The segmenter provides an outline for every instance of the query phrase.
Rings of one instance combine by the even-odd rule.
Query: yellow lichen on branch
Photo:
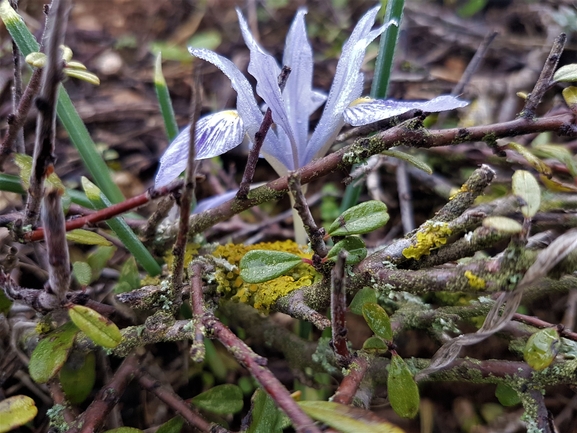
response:
[[[429,221],[423,225],[416,235],[416,244],[409,246],[402,251],[403,256],[408,259],[412,258],[419,260],[424,255],[429,255],[431,250],[446,244],[447,239],[451,234],[451,230],[446,222],[433,222]]]
[[[279,242],[263,243],[247,246],[240,244],[230,244],[219,246],[214,250],[213,255],[218,258],[224,259],[232,265],[229,269],[219,267],[216,272],[216,280],[218,284],[218,290],[225,296],[237,301],[251,305],[259,310],[268,311],[278,298],[284,296],[297,289],[313,284],[320,276],[311,265],[304,264],[298,265],[290,271],[290,275],[284,275],[260,284],[251,284],[244,282],[239,272],[239,262],[248,251],[255,250],[265,250],[289,252],[308,259],[312,259],[312,252],[303,249],[292,240]]]

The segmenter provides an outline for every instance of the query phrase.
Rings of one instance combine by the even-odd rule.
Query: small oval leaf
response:
[[[577,81],[577,64],[568,64],[570,65],[565,65],[561,67],[555,72],[553,77],[553,81],[558,82],[572,82]]]
[[[502,233],[513,234],[520,233],[522,230],[522,225],[516,221],[510,218],[499,216],[493,216],[484,219],[482,224],[485,227],[494,229]]]
[[[262,388],[258,388],[253,395],[251,400],[252,408],[252,421],[246,433],[282,433],[284,428],[288,427],[290,424],[285,414],[279,409],[277,405],[267,393]]]
[[[507,146],[519,154],[528,162],[530,166],[534,168],[540,173],[548,177],[551,177],[552,171],[550,167],[546,164],[539,158],[533,154],[531,150],[520,144],[514,142],[510,142]]]
[[[404,433],[404,430],[384,420],[368,410],[326,401],[303,401],[298,403],[301,408],[312,418],[322,422],[344,433]]]
[[[514,406],[522,402],[517,392],[511,387],[505,383],[501,382],[496,387],[495,395],[499,401],[503,406]]]
[[[380,153],[384,155],[393,157],[407,162],[408,163],[430,175],[433,173],[433,172],[429,165],[422,161],[416,156],[402,152],[392,149],[394,150],[386,150]]]
[[[575,110],[577,106],[577,87],[573,86],[566,87],[568,88],[563,89],[562,94],[565,101],[568,106],[571,110]]]
[[[240,275],[244,281],[250,284],[255,284],[264,282],[279,277],[298,265],[302,263],[302,258],[294,254],[280,251],[262,250],[253,250],[246,253],[241,260],[239,264],[240,270]]]
[[[373,303],[377,303],[377,296],[375,290],[369,287],[364,287],[356,293],[349,307],[350,311],[355,314],[362,315],[362,306],[368,302]]]
[[[398,354],[393,353],[391,360],[387,382],[389,400],[394,411],[400,416],[406,418],[413,418],[418,414],[420,400],[419,391],[414,379],[404,360]]]
[[[354,236],[349,236],[344,239],[336,243],[327,254],[326,259],[328,261],[335,262],[339,254],[343,250],[347,252],[346,263],[352,265],[357,264],[365,258],[367,254],[367,250],[364,241],[360,237]]]
[[[0,433],[7,432],[32,420],[36,416],[38,411],[32,398],[24,395],[16,395],[0,401]]]
[[[92,277],[92,270],[89,264],[85,262],[73,262],[73,274],[76,279],[80,285],[84,287],[90,284]]]
[[[330,236],[342,236],[367,233],[372,231],[385,225],[389,219],[389,215],[387,211],[387,207],[382,201],[372,200],[360,204],[349,209],[342,213],[330,226],[327,232]]]
[[[532,218],[537,212],[540,206],[540,190],[538,182],[532,174],[523,170],[517,170],[512,177],[512,188],[514,194],[524,200],[525,205],[521,206],[521,211],[526,218]]]
[[[535,370],[539,371],[544,369],[551,364],[559,352],[560,346],[560,339],[559,334],[556,328],[547,328],[538,331],[530,336],[524,349],[523,356],[525,361]]]
[[[94,386],[96,373],[95,366],[95,356],[93,351],[86,354],[73,352],[60,371],[59,377],[61,386],[69,402],[73,404],[81,404],[89,395]]]
[[[369,352],[385,353],[388,349],[388,346],[384,343],[383,339],[375,336],[371,336],[363,344],[363,350]]]
[[[66,238],[70,241],[72,241],[80,244],[89,245],[109,246],[113,244],[102,236],[97,233],[82,229],[76,229],[66,233]]]
[[[29,372],[34,381],[38,383],[45,383],[57,374],[64,364],[67,358],[74,341],[75,337],[79,330],[73,323],[68,322],[47,335],[39,341],[31,356],[29,364]]]
[[[77,327],[85,333],[95,343],[106,348],[114,348],[121,342],[122,336],[116,325],[111,321],[90,308],[79,305],[73,305],[68,311],[71,319]]]
[[[383,308],[376,303],[365,303],[362,307],[362,313],[368,325],[375,334],[386,341],[392,341],[393,335],[389,316]]]
[[[192,403],[198,408],[222,415],[236,413],[242,410],[243,406],[244,406],[242,390],[237,385],[229,384],[222,384],[214,387],[192,398]]]

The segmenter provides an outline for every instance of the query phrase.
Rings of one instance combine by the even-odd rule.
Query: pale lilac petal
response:
[[[343,112],[348,108],[349,104],[361,95],[363,88],[363,76],[360,71],[367,46],[390,25],[397,25],[396,21],[391,21],[370,32],[379,9],[378,5],[365,14],[356,26],[348,41],[344,46],[326,104],[320,120],[309,142],[305,156],[301,159],[300,164],[304,165],[316,157],[324,156],[344,124]]]
[[[307,11],[301,8],[297,13],[286,38],[283,64],[291,68],[291,72],[287,81],[283,94],[291,126],[297,143],[299,154],[304,154],[308,139],[309,127],[309,116],[314,109],[318,108],[316,97],[313,93],[312,85],[313,71],[313,56],[312,49],[307,37],[304,17]]]
[[[236,111],[230,110],[209,115],[199,119],[196,125],[195,134],[196,160],[205,159],[220,155],[237,146],[242,142],[246,132],[241,119]],[[185,128],[171,143],[161,158],[158,172],[155,179],[155,186],[159,187],[168,184],[178,177],[186,169],[189,147],[189,128]]]
[[[317,90],[312,91],[311,100],[311,104],[309,108],[309,116],[313,113],[326,102],[327,98],[327,94],[325,92]]]
[[[189,47],[189,52],[194,56],[209,62],[218,68],[230,79],[232,88],[237,92],[237,110],[244,123],[244,126],[253,141],[255,133],[259,130],[263,118],[263,115],[255,99],[253,89],[246,77],[240,72],[233,62],[207,49],[197,49]]]
[[[243,38],[250,51],[250,60],[248,68],[248,72],[257,80],[257,85],[256,90],[258,94],[265,102],[272,112],[273,121],[283,129],[287,136],[289,141],[294,161],[298,161],[298,148],[290,122],[285,102],[282,96],[278,83],[278,76],[280,73],[280,69],[274,58],[264,51],[256,42],[251,34],[247,23],[238,8],[237,12]]]
[[[468,102],[460,100],[453,96],[447,95],[443,95],[428,101],[408,101],[386,100],[376,100],[369,98],[360,98],[344,111],[344,117],[347,123],[353,126],[359,126],[369,124],[381,120],[400,115],[415,109],[421,110],[425,112],[435,112],[446,111],[467,106]]]

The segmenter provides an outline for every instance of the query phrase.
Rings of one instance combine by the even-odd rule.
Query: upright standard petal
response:
[[[380,7],[377,6],[366,13],[355,27],[351,36],[344,46],[337,68],[334,80],[321,118],[310,140],[304,157],[300,162],[302,166],[314,158],[324,156],[338,133],[344,124],[343,111],[348,108],[349,104],[361,95],[363,84],[363,76],[360,71],[367,46],[390,25],[397,25],[396,21],[391,21],[374,30],[370,31]]]
[[[220,155],[237,146],[242,142],[245,135],[243,123],[237,112],[233,110],[229,110],[206,116],[198,120],[195,130],[196,160],[205,159]],[[188,158],[190,133],[189,128],[185,128],[173,141],[169,146],[161,158],[158,172],[155,179],[155,187],[163,186],[173,181],[185,170]]]
[[[309,115],[319,106],[317,96],[312,90],[313,68],[313,56],[312,49],[307,37],[304,17],[307,11],[301,8],[295,17],[287,35],[283,60],[283,65],[291,67],[291,73],[287,81],[283,94],[291,126],[296,138],[299,155],[304,153],[308,139],[309,129]]]
[[[257,85],[256,90],[258,94],[265,102],[272,112],[273,121],[284,130],[288,141],[285,145],[290,144],[293,158],[293,165],[298,166],[298,148],[294,134],[291,125],[285,103],[278,85],[278,76],[280,73],[280,68],[273,57],[264,51],[257,43],[250,32],[247,24],[239,9],[236,9],[242,34],[245,42],[250,51],[250,60],[248,68],[248,72],[257,80]]]
[[[359,126],[368,124],[402,114],[417,109],[426,112],[435,112],[446,111],[467,106],[468,102],[449,95],[443,95],[428,101],[408,101],[386,100],[377,100],[369,98],[360,98],[353,102],[344,112],[344,117],[346,122],[353,126]]]

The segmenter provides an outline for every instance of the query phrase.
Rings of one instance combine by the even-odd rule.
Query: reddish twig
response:
[[[354,396],[357,391],[362,380],[365,376],[369,364],[367,359],[363,356],[358,356],[349,364],[348,373],[343,379],[337,390],[332,398],[332,401],[338,403],[347,405],[351,404]]]
[[[119,215],[146,204],[150,201],[162,196],[174,193],[180,189],[183,185],[182,181],[178,181],[156,189],[151,189],[139,195],[126,200],[122,202],[92,213],[88,215],[70,220],[66,222],[66,231],[69,231],[110,219]],[[40,240],[44,238],[44,228],[39,228],[31,232],[24,234],[23,239],[26,243]]]
[[[91,433],[100,429],[104,423],[105,419],[112,409],[118,402],[128,385],[138,370],[139,366],[139,357],[133,354],[125,358],[110,382],[103,386],[85,412],[78,417],[73,425],[68,431],[68,433]]]
[[[204,419],[198,414],[170,388],[161,384],[147,372],[141,369],[138,375],[138,380],[140,385],[149,392],[153,394],[162,401],[174,411],[184,418],[188,424],[204,432],[219,433],[225,433],[229,431],[215,424],[210,423]]]
[[[331,272],[331,310],[332,332],[332,345],[337,359],[343,367],[347,367],[351,360],[351,354],[347,346],[347,338],[346,340],[347,331],[345,318],[346,306],[346,280],[345,267],[346,253],[342,250],[338,256],[334,267]]]
[[[212,336],[220,341],[235,358],[241,364],[246,367],[253,376],[279,407],[290,419],[296,431],[300,433],[320,433],[320,431],[292,398],[287,390],[270,371],[265,367],[266,359],[259,356],[252,351],[249,347],[214,316],[205,316],[204,323],[207,330]]]
[[[541,329],[546,328],[550,328],[554,327],[558,328],[559,332],[561,336],[573,341],[577,341],[577,333],[563,327],[563,325],[556,325],[552,323],[545,321],[533,316],[523,315],[525,314],[514,313],[512,320],[513,320]]]
[[[273,123],[272,112],[270,108],[268,108],[265,114],[258,132],[256,131],[254,145],[249,153],[244,173],[236,197],[241,200],[247,198],[250,187],[255,171],[258,160],[260,156],[260,152],[268,131]],[[282,92],[292,69],[284,65],[278,78],[278,84],[281,91]]]

